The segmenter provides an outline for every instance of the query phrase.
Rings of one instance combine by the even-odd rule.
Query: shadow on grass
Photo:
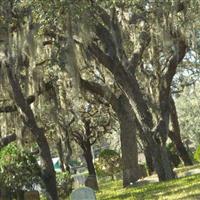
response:
[[[183,178],[178,178],[174,180],[162,182],[160,183],[154,183],[143,185],[130,187],[126,189],[122,189],[121,186],[121,182],[110,183],[106,183],[100,199],[103,200],[119,200],[123,199],[134,200],[155,200],[160,199],[164,197],[163,199],[186,199],[184,200],[191,199],[200,199],[200,175],[193,175],[195,176],[191,176]],[[193,194],[190,193],[193,192]]]
[[[187,195],[182,197],[176,200],[199,200],[200,198],[200,192],[196,194]]]

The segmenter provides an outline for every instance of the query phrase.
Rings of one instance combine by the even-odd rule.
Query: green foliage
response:
[[[56,174],[57,185],[59,197],[62,199],[66,198],[70,194],[72,190],[72,186],[73,180],[68,172],[61,172]]]
[[[15,144],[11,144],[1,150],[0,153],[0,183],[2,187],[8,188],[11,192],[15,192],[23,189],[32,189],[34,183],[35,184],[41,183],[40,182],[40,169],[35,158],[29,153],[26,151],[20,148]]]
[[[111,176],[113,180],[115,174],[121,171],[121,160],[120,156],[116,151],[108,149],[104,149],[99,155],[99,158],[97,162],[95,164],[98,176]]]
[[[194,158],[196,161],[200,162],[200,145],[199,145],[194,154]]]
[[[200,86],[199,82],[197,83],[196,83],[195,87],[191,88],[186,88],[182,94],[176,100],[177,111],[179,116],[179,120],[180,124],[181,132],[185,138],[187,138],[197,146],[200,144],[200,125],[199,120],[200,112],[199,107],[200,105],[199,100],[200,96],[199,94],[200,90]]]

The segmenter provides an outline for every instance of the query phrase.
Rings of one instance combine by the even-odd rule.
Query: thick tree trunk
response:
[[[180,132],[180,128],[179,124],[178,117],[176,109],[175,103],[172,97],[170,99],[170,114],[172,127],[172,131],[169,131],[169,136],[172,141],[175,145],[178,153],[180,157],[183,161],[185,166],[191,165],[193,164],[188,152],[187,152],[186,148],[183,143],[181,137]]]
[[[16,76],[13,74],[13,70],[12,70],[14,66],[9,66],[11,65],[7,64],[7,71],[9,80],[13,93],[14,99],[17,105],[20,109],[22,114],[22,118],[24,123],[31,131],[38,145],[41,159],[42,159],[42,178],[46,187],[46,188],[48,195],[48,199],[51,200],[57,200],[58,198],[57,194],[56,181],[55,173],[52,160],[48,143],[44,133],[44,130],[41,128],[39,128],[36,122],[33,112],[28,104],[25,99],[18,81]],[[12,63],[12,60],[9,62]]]
[[[85,142],[84,147],[84,154],[83,154],[86,161],[87,167],[89,174],[88,178],[87,179],[85,184],[90,187],[95,190],[98,190],[99,189],[98,186],[97,178],[95,169],[93,161],[93,157],[92,154],[90,141],[88,140],[89,141]]]
[[[140,177],[139,173],[138,160],[138,155],[136,139],[136,128],[135,119],[132,112],[131,107],[127,99],[123,94],[119,99],[119,106],[117,110],[117,114],[119,121],[121,134],[120,132],[121,147],[122,155],[123,175],[123,185],[124,187],[129,186],[131,182],[132,183],[136,182]]]

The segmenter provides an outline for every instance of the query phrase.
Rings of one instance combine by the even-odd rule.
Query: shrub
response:
[[[71,191],[72,193],[72,188],[73,180],[68,172],[60,172],[56,174],[57,185],[59,198],[63,199],[70,195]]]
[[[23,190],[32,190],[34,184],[38,184],[41,183],[40,176],[40,169],[35,158],[28,152],[19,147],[14,144],[10,144],[2,149],[0,152],[0,185],[8,190],[12,193],[16,193]]]
[[[104,149],[99,155],[99,158],[97,163],[96,161],[96,166],[97,174],[100,176],[110,176],[113,180],[115,174],[121,171],[121,160],[120,156],[116,151],[108,149]]]
[[[200,162],[200,145],[199,145],[196,150],[194,154],[194,159],[199,162]]]

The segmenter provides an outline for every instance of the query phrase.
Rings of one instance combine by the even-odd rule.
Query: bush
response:
[[[99,155],[98,161],[95,163],[97,174],[100,176],[110,176],[113,180],[115,174],[121,171],[121,160],[120,156],[116,151],[108,149],[104,149]]]
[[[40,169],[35,158],[28,152],[19,147],[14,144],[10,144],[2,149],[0,152],[0,183],[1,187],[5,188],[5,189],[10,191],[10,193],[16,193],[23,190],[32,190],[34,184],[39,184],[41,183],[40,174]]]
[[[60,172],[56,174],[57,185],[59,198],[63,199],[70,195],[71,191],[72,193],[72,188],[73,180],[68,172]]]
[[[196,150],[194,154],[194,159],[199,162],[200,162],[200,145],[199,145]]]

